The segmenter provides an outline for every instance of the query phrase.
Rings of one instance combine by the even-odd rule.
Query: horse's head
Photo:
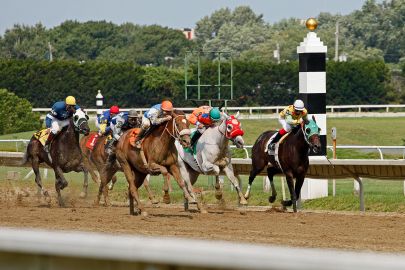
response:
[[[84,134],[87,136],[89,134],[90,130],[88,123],[88,119],[89,119],[88,115],[83,111],[81,109],[77,109],[73,116],[73,121],[76,132],[77,131],[80,133]]]
[[[305,139],[314,153],[318,153],[318,152],[321,148],[320,133],[320,129],[315,120],[314,115],[310,121],[309,119],[309,123],[304,125],[303,127],[303,131]]]
[[[242,130],[240,121],[237,118],[239,117],[239,113],[238,111],[236,115],[227,116],[225,121],[226,129],[225,134],[226,138],[230,139],[236,146],[238,148],[243,148],[244,144],[244,141],[242,137],[244,135],[244,131]]]
[[[191,143],[191,139],[190,136],[191,132],[189,128],[189,123],[183,111],[176,110],[171,114],[172,116],[172,120],[170,120],[172,123],[171,127],[167,127],[169,128],[169,132],[174,138],[178,140],[183,147],[186,148],[190,147]]]

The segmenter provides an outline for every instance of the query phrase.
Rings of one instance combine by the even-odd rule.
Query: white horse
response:
[[[219,125],[208,128],[200,137],[196,144],[195,155],[185,151],[181,145],[176,140],[175,144],[178,151],[178,163],[181,174],[187,185],[189,190],[192,190],[192,186],[196,181],[200,174],[216,176],[216,197],[218,200],[222,198],[222,192],[218,176],[222,172],[224,172],[235,188],[238,194],[240,205],[247,205],[247,202],[239,187],[238,180],[235,176],[231,162],[231,153],[228,143],[230,139],[238,148],[243,148],[244,142],[242,137],[244,133],[241,128],[241,124],[238,120],[239,112],[234,116],[227,116],[225,113],[222,121]],[[189,206],[185,202],[185,209]]]

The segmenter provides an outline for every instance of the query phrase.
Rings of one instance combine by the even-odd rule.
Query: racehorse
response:
[[[60,191],[64,189],[68,184],[63,174],[71,171],[80,172],[84,172],[84,183],[81,197],[85,197],[87,194],[88,180],[88,172],[83,163],[81,151],[79,144],[79,137],[80,133],[87,135],[90,131],[88,124],[88,116],[79,108],[70,120],[69,125],[63,129],[53,140],[49,153],[45,151],[40,141],[33,136],[28,144],[24,159],[24,162],[30,161],[35,175],[35,181],[45,197],[48,203],[50,203],[50,197],[48,191],[43,187],[39,170],[39,164],[44,162],[51,167],[52,167],[55,173],[55,186],[58,196],[58,202],[60,206],[64,205]]]
[[[313,116],[308,124],[302,124],[291,131],[283,141],[280,140],[278,148],[278,163],[274,155],[270,155],[266,152],[268,141],[275,132],[273,131],[266,131],[259,136],[252,148],[252,169],[249,178],[249,183],[245,198],[249,198],[251,186],[257,174],[260,173],[267,165],[267,173],[270,181],[272,192],[268,202],[273,203],[277,195],[273,181],[273,176],[277,174],[283,173],[286,177],[291,199],[286,201],[281,201],[284,208],[292,205],[294,212],[298,211],[296,203],[299,198],[301,190],[309,164],[309,160],[308,155],[310,150],[316,153],[320,150],[321,145],[319,135],[320,129],[316,123],[315,119]],[[295,190],[293,179],[295,178]]]
[[[147,174],[157,174],[162,173],[165,178],[170,174],[174,177],[179,185],[183,190],[185,198],[191,203],[196,203],[195,196],[192,192],[189,193],[179,170],[177,163],[177,151],[173,141],[178,140],[185,147],[189,147],[190,143],[190,135],[189,124],[183,112],[175,110],[172,114],[172,119],[158,126],[152,128],[147,136],[143,140],[141,150],[137,149],[130,144],[130,132],[125,133],[118,142],[116,150],[116,155],[127,180],[129,185],[129,190],[130,214],[132,215],[141,213],[142,215],[147,216],[147,214],[144,210],[139,197],[138,189],[143,183]],[[137,211],[134,210],[134,199],[137,204]]]
[[[228,143],[230,140],[239,148],[243,148],[244,144],[244,141],[242,137],[244,133],[238,120],[239,112],[234,116],[227,116],[225,113],[225,117],[219,125],[207,128],[207,129],[201,136],[197,142],[195,148],[195,156],[191,153],[184,151],[182,146],[177,142],[175,143],[179,154],[178,163],[182,175],[187,184],[189,191],[192,190],[192,185],[196,182],[199,175],[201,174],[218,176],[223,171],[234,186],[239,196],[239,201],[240,205],[246,205],[247,202],[238,184],[238,180],[235,176],[231,162],[231,154]],[[219,201],[222,197],[222,192],[220,183],[218,181],[219,177],[216,177],[217,181],[215,186],[216,190],[216,197]],[[185,202],[185,208],[188,208],[187,202]]]
[[[98,205],[101,198],[101,193],[105,194],[104,195],[104,205],[108,206],[110,204],[108,196],[107,184],[111,181],[109,188],[112,191],[113,186],[117,180],[116,173],[117,171],[121,170],[121,168],[114,158],[113,162],[108,162],[107,159],[108,157],[105,150],[105,144],[106,136],[99,136],[95,139],[93,138],[99,132],[91,132],[88,136],[84,136],[80,141],[80,145],[83,156],[83,163],[90,173],[94,181],[97,182],[99,177],[94,173],[92,168],[96,168],[100,175],[100,179],[99,192],[95,204]],[[145,188],[146,188],[148,192],[149,198],[153,204],[157,204],[158,202],[150,189],[149,185],[145,184]],[[92,150],[86,146],[92,143],[94,144]],[[94,142],[90,141],[91,140],[95,140]]]

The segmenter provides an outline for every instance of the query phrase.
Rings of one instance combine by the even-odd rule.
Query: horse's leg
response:
[[[64,202],[61,195],[61,190],[63,190],[67,185],[68,187],[68,183],[65,178],[62,170],[59,166],[55,166],[54,169],[56,179],[55,184],[55,188],[57,192],[59,206],[63,207],[64,206]]]
[[[87,197],[88,181],[88,173],[89,173],[88,169],[84,166],[83,165],[82,170],[84,174],[83,190],[82,191],[80,194],[80,198],[85,198]]]
[[[301,189],[304,182],[305,176],[306,175],[297,175],[296,177],[295,188],[295,192],[297,200],[299,200],[300,196]]]
[[[296,205],[296,196],[294,188],[293,174],[290,171],[285,173],[286,177],[286,179],[290,194],[291,198],[289,201],[283,201],[283,205],[284,207],[293,205],[293,208],[294,212],[297,212]]]
[[[171,200],[169,192],[169,187],[170,175],[167,175],[167,177],[164,177],[164,182],[163,189],[164,193],[163,198],[163,202],[166,204],[170,204]]]
[[[146,177],[145,182],[144,180],[143,184],[148,194],[148,196],[149,200],[153,203],[151,204],[158,204],[159,202],[155,197],[155,196],[152,191],[149,184],[150,177],[149,173]]]
[[[108,187],[108,188],[110,191],[114,189],[113,188],[117,180],[117,178],[115,174],[111,179],[110,183]]]
[[[104,199],[104,205],[106,206],[110,206],[111,204],[109,200],[109,197],[108,192],[109,188],[107,187],[109,180],[110,182],[116,172],[114,169],[114,168],[109,167],[105,167],[101,173],[101,183],[103,183],[102,191]],[[99,191],[100,193],[100,190]]]
[[[219,179],[219,175],[216,175],[215,178],[216,178],[215,189],[216,189],[215,196],[217,200],[221,200],[223,195]]]
[[[39,161],[38,157],[34,156],[32,160],[32,167],[35,174],[35,181],[37,185],[40,189],[46,200],[48,204],[51,202],[51,198],[48,191],[44,188],[42,184],[41,177],[39,169]]]
[[[270,203],[274,203],[275,199],[276,201],[277,194],[274,183],[274,178],[273,180],[274,175],[280,172],[280,170],[274,167],[268,167],[267,170],[268,177],[271,185],[272,193],[270,197],[268,199]]]
[[[232,164],[230,163],[223,169],[226,175],[234,186],[238,194],[240,200],[239,203],[241,205],[247,205],[247,202],[239,186],[238,180],[235,176],[233,171]]]
[[[177,165],[178,164],[172,164],[170,167],[170,173],[172,174],[179,186],[183,191],[184,196],[188,203],[197,203],[196,199],[195,201],[195,196],[192,190],[190,193],[187,188],[184,180]]]
[[[83,159],[83,164],[84,166],[90,174],[92,179],[95,183],[99,183],[99,180],[96,174],[94,173],[93,168],[93,167],[87,156],[84,156]]]

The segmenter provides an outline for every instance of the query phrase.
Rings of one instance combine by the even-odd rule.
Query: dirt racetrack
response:
[[[61,230],[74,230],[123,234],[134,234],[160,236],[172,236],[214,240],[219,240],[307,247],[350,249],[355,250],[369,250],[391,252],[405,252],[405,215],[381,213],[369,213],[361,214],[357,212],[346,213],[338,212],[310,212],[288,213],[265,210],[268,208],[259,208],[249,207],[243,216],[238,209],[226,208],[214,205],[208,207],[208,214],[200,214],[194,211],[190,212],[185,212],[180,205],[162,205],[158,207],[146,206],[149,216],[145,219],[138,216],[130,216],[127,207],[94,207],[92,203],[93,198],[85,200],[76,199],[70,201],[69,207],[61,208],[53,204],[49,206],[34,196],[23,197],[12,194],[5,195],[4,190],[0,190],[3,194],[0,200],[0,226],[17,227],[28,227]]]

